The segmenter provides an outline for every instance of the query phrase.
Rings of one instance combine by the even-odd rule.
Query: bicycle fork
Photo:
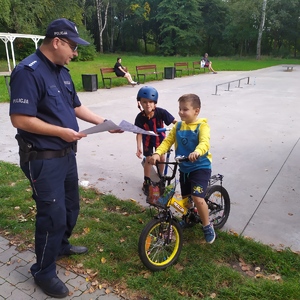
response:
[[[164,240],[164,245],[167,245],[171,243],[173,236],[173,231],[172,222],[171,222],[173,218],[170,211],[170,214],[164,215],[165,216],[160,216],[161,223],[160,224],[159,234],[160,238]],[[167,228],[166,228],[164,224],[167,224]]]

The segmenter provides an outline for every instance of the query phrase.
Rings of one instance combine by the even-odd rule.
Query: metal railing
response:
[[[212,95],[217,95],[218,88],[219,86],[227,84],[228,85],[227,90],[224,91],[230,91],[230,87],[231,83],[236,82],[238,82],[238,86],[236,87],[240,88],[241,81],[245,79],[247,79],[247,83],[245,84],[249,84],[250,80],[250,79],[249,75],[248,77],[244,77],[240,79],[235,80],[223,83],[216,85],[216,87],[215,94]]]

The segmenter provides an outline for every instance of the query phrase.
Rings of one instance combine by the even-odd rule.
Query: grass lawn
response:
[[[167,299],[179,300],[198,299],[241,300],[300,300],[300,256],[289,249],[277,251],[270,247],[240,236],[232,232],[218,232],[218,237],[212,245],[203,243],[203,234],[198,226],[184,231],[184,246],[177,264],[164,271],[152,273],[144,267],[138,256],[137,247],[139,236],[144,226],[151,218],[148,208],[143,207],[132,201],[122,201],[111,195],[104,195],[93,189],[81,189],[81,210],[77,225],[71,239],[75,245],[85,245],[89,247],[89,255],[66,258],[59,262],[74,271],[85,275],[96,288],[106,283],[113,287],[115,293],[121,293],[131,300],[144,299],[158,300]],[[34,241],[34,217],[35,211],[34,202],[31,198],[31,190],[28,182],[18,166],[0,161],[0,203],[1,207],[0,228],[0,234],[11,240],[20,250],[33,247]]]
[[[135,75],[135,65],[156,64],[158,71],[163,71],[165,67],[170,67],[174,66],[174,62],[189,62],[189,67],[192,68],[192,62],[201,60],[199,56],[181,57],[146,56],[140,56],[124,54],[125,55],[113,54],[99,54],[94,61],[82,62],[72,62],[68,65],[77,91],[83,91],[82,80],[81,74],[98,74],[98,87],[103,88],[100,72],[100,67],[113,67],[118,56],[122,57],[122,64],[128,68],[129,72],[133,75]],[[217,71],[241,71],[254,70],[282,64],[300,64],[300,59],[286,59],[263,57],[259,62],[255,58],[223,57],[208,57],[213,63],[213,68]],[[9,98],[4,79],[4,77],[0,78],[0,102],[8,102]],[[113,87],[127,84],[126,80],[122,78],[118,79],[115,79],[111,82]],[[7,71],[7,61],[0,61],[0,71]],[[154,80],[154,76],[147,76],[147,80]]]

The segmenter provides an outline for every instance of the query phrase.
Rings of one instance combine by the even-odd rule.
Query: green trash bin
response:
[[[175,67],[165,67],[164,70],[164,78],[167,79],[174,79],[175,77]]]
[[[98,87],[98,81],[97,74],[82,74],[82,81],[83,87],[85,91],[97,91]]]

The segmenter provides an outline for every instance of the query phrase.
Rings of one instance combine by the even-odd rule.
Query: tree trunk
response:
[[[142,37],[144,44],[144,48],[145,54],[148,54],[147,43],[147,36],[143,30]]]
[[[261,56],[261,45],[262,35],[264,27],[266,12],[266,10],[267,0],[263,0],[262,10],[261,19],[258,35],[257,46],[256,60],[260,60]]]
[[[114,25],[111,29],[110,44],[110,52],[114,52],[114,37],[115,33],[114,35],[115,29]]]
[[[103,0],[95,0],[96,2],[97,19],[98,23],[99,37],[99,45],[100,53],[103,53],[103,31],[105,30],[107,22],[107,14],[109,5],[109,1],[108,1],[106,6],[104,20],[104,25],[103,23],[102,14],[102,10],[104,5]]]
[[[114,20],[113,16],[115,16],[115,8],[112,6],[111,5],[112,10],[111,8],[110,21],[111,24],[110,29],[111,29],[110,36],[108,40],[109,42],[110,40],[110,52],[114,52],[114,41],[115,31]]]

